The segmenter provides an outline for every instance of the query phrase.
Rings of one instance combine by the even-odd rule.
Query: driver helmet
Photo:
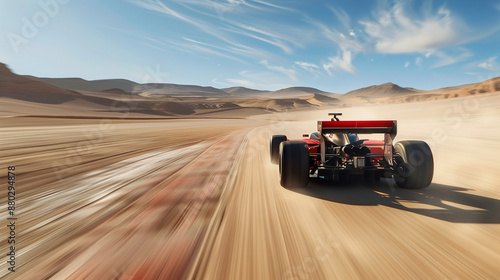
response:
[[[319,132],[313,132],[312,134],[311,132],[310,139],[317,140],[319,141],[320,140],[319,136]]]

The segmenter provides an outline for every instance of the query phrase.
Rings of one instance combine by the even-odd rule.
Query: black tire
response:
[[[279,147],[281,142],[287,141],[287,137],[284,135],[273,135],[270,142],[270,152],[271,162],[274,164],[278,164],[279,159]]]
[[[302,188],[307,186],[309,179],[309,153],[306,142],[301,141],[287,141],[281,143],[279,149],[279,159],[280,181],[281,185],[286,188]]]
[[[415,141],[411,140],[409,141],[401,141],[396,143],[394,147],[395,153],[400,155],[406,165],[401,168],[399,168],[401,175],[396,177],[396,182],[401,188],[418,189],[428,187],[432,181],[434,166],[432,152],[429,146],[424,141]]]

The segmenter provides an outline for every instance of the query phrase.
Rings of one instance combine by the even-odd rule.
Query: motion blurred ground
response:
[[[146,278],[171,279],[181,277],[203,279],[341,279],[352,278],[375,279],[494,279],[499,275],[500,217],[499,151],[500,96],[496,93],[450,99],[436,100],[415,103],[366,105],[340,109],[334,106],[320,110],[248,115],[209,116],[213,119],[177,119],[65,118],[54,114],[53,118],[27,117],[3,117],[0,128],[1,166],[16,165],[17,174],[18,222],[17,273],[9,275],[5,261],[0,266],[0,276],[6,279],[114,279]],[[396,119],[398,123],[398,140],[419,139],[427,141],[434,152],[435,172],[433,183],[428,189],[410,191],[395,188],[389,183],[329,186],[313,180],[307,188],[287,190],[280,186],[277,167],[269,162],[268,140],[271,134],[287,134],[291,139],[314,131],[317,120],[327,119],[327,112],[341,110],[344,114],[341,119]],[[1,197],[4,214],[7,199],[4,191]],[[6,227],[2,227],[0,234],[7,237]]]

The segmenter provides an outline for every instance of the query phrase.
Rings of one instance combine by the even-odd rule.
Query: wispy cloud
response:
[[[478,64],[477,67],[482,68],[488,70],[496,71],[500,70],[500,68],[496,62],[495,61],[497,58],[497,56],[496,56],[488,58],[486,61],[485,61]]]
[[[235,27],[226,29],[224,29],[237,34],[242,35],[261,41],[277,47],[283,50],[285,53],[290,54],[292,53],[292,48],[286,43],[276,37],[275,37],[268,35],[264,36],[260,36],[254,33],[263,34],[263,33],[258,32],[258,29],[254,29],[250,32],[243,30],[239,28],[234,28]]]
[[[274,58],[277,57],[273,54],[267,51],[249,46],[244,45],[235,43],[233,46],[223,47],[227,51],[253,59],[258,58],[263,59],[261,58],[268,59]]]
[[[178,19],[194,25],[200,27],[204,27],[201,23],[196,20],[192,18],[182,14],[168,7],[160,1],[158,0],[132,0],[128,2],[130,2],[142,8],[160,13],[171,16]]]
[[[245,14],[252,10],[262,12],[284,11],[289,12],[296,12],[294,9],[259,0],[228,0],[224,1],[204,0],[171,0],[172,2],[176,2],[193,11],[209,16],[216,16],[219,20],[223,21],[235,14]],[[206,12],[208,11],[212,12],[211,14]]]
[[[422,66],[423,59],[421,57],[417,57],[415,60],[415,64],[420,67]]]
[[[443,52],[444,51],[439,51],[431,52],[430,56],[436,56],[439,60],[438,62],[434,64],[431,68],[437,68],[450,65],[459,62],[463,61],[473,55],[469,50],[462,48],[460,48],[458,53],[455,49],[456,54],[455,55]]]
[[[467,60],[473,56],[472,52],[460,46],[467,42],[482,39],[486,31],[476,30],[476,36],[468,36],[473,34],[457,14],[446,6],[433,6],[432,0],[423,3],[416,1],[400,1],[380,0],[370,14],[360,15],[338,7],[329,7],[329,3],[318,9],[326,9],[331,15],[319,17],[302,10],[288,8],[289,3],[267,0],[126,0],[142,8],[168,17],[164,18],[170,25],[174,18],[178,23],[179,28],[160,35],[148,35],[160,41],[161,45],[156,42],[149,42],[148,46],[198,54],[216,59],[224,58],[248,65],[256,65],[263,70],[262,65],[269,69],[265,72],[278,80],[299,81],[299,76],[307,71],[315,76],[327,74],[333,76],[338,72],[357,73],[357,67],[361,67],[363,54],[371,53],[388,55],[415,54],[414,58],[406,57],[399,64],[405,68],[419,67],[438,68]],[[256,86],[258,79],[241,76],[226,82],[231,84],[235,83]],[[316,63],[306,62],[302,58],[294,57],[294,53],[313,52]],[[473,66],[490,70],[496,62],[494,57],[490,60],[478,62]],[[500,5],[492,3],[490,9]],[[189,35],[183,31],[188,29]]]
[[[313,63],[306,62],[302,62],[296,61],[295,63],[303,68],[307,70],[310,69],[318,69],[319,67]]]
[[[235,21],[231,21],[231,24],[238,27],[258,34],[276,40],[280,40],[292,47],[304,48],[310,42],[314,35],[311,34],[311,29],[307,26],[302,26],[299,24],[295,25],[291,24],[285,24],[278,22],[260,20],[258,23],[254,22],[248,23],[246,24]]]
[[[334,75],[331,70],[333,67],[332,65],[328,64],[323,64],[323,68],[328,74],[329,75],[333,77],[334,77]]]
[[[225,10],[229,10],[233,11],[236,7],[249,7],[255,9],[266,9],[270,10],[274,9],[288,11],[294,12],[292,11],[296,11],[292,8],[271,3],[267,1],[259,0],[225,0],[221,1],[207,0],[169,0],[190,5],[207,6],[214,5],[214,4],[225,8]]]
[[[259,62],[262,64],[267,68],[274,71],[280,72],[284,74],[289,77],[292,81],[297,82],[298,82],[297,74],[295,70],[287,68],[280,66],[276,66],[269,64],[270,63],[266,60],[263,60]]]
[[[342,50],[342,54],[334,57],[330,57],[328,58],[329,62],[323,64],[323,68],[329,75],[333,76],[332,70],[341,70],[354,74],[356,73],[355,67],[352,64],[352,56],[351,51],[347,50]]]
[[[367,50],[368,45],[363,36],[358,36],[353,28],[349,14],[339,8],[330,8],[335,18],[339,24],[326,26],[327,25],[312,18],[306,18],[306,21],[317,28],[325,39],[333,43],[333,47],[336,47],[338,55],[327,58],[328,62],[322,64],[323,69],[331,76],[334,76],[333,71],[343,71],[355,74],[356,70],[352,62],[357,53],[368,51]],[[338,30],[340,26],[342,29]]]
[[[149,37],[144,37],[147,41],[141,43],[150,47],[164,51],[172,49],[193,54],[198,54],[203,53],[225,58],[233,60],[246,65],[251,65],[244,60],[230,54],[238,54],[242,52],[238,51],[232,50],[229,51],[223,47],[206,43],[185,37],[180,41],[164,38],[160,40]],[[248,55],[251,56],[250,52]]]
[[[295,10],[291,8],[274,4],[265,1],[259,0],[250,0],[253,2],[257,3],[270,7],[282,10],[291,12],[295,12]]]
[[[359,21],[364,27],[364,31],[370,38],[373,42],[375,51],[382,53],[388,53],[392,54],[422,52],[437,49],[442,47],[456,44],[460,42],[461,38],[460,30],[462,29],[462,25],[459,20],[453,16],[449,10],[443,7],[439,8],[437,12],[425,11],[421,17],[410,16],[407,10],[408,1],[404,1],[396,4],[389,9],[375,11],[376,19],[371,21]]]
[[[320,69],[317,65],[313,63],[296,61],[295,64],[299,66],[303,69],[311,73],[316,77],[321,73],[319,70]]]
[[[172,17],[185,23],[196,27],[206,33],[211,35],[217,39],[241,49],[241,44],[233,42],[239,40],[238,36],[249,38],[277,47],[287,54],[293,53],[293,47],[304,47],[299,37],[303,37],[304,30],[297,30],[297,28],[289,25],[286,26],[275,24],[264,26],[258,26],[255,21],[244,23],[253,17],[246,16],[258,10],[276,9],[290,12],[295,10],[284,7],[263,1],[228,0],[224,2],[219,2],[202,0],[172,0],[168,6],[160,0],[130,0],[128,1],[142,8],[153,11]],[[183,13],[169,6],[173,6],[172,3],[177,3],[192,13]],[[221,18],[221,14],[231,12],[232,17],[237,17],[237,19],[227,18]],[[213,21],[218,17],[221,21]],[[214,8],[216,13],[212,12]],[[238,12],[238,14],[232,15],[232,14]]]
[[[170,42],[166,40],[159,40],[154,38],[148,37],[144,37],[144,39],[145,39],[153,43],[154,44],[142,42],[148,45],[148,46],[153,47],[157,49],[162,49],[161,46],[165,47],[169,49],[174,49],[180,51],[190,53],[194,53],[191,51],[183,44],[173,41]]]
[[[314,26],[315,26],[319,29],[324,38],[328,40],[333,43],[340,48],[344,49],[351,50],[358,52],[366,50],[366,45],[362,42],[360,40],[356,35],[351,27],[347,28],[344,32],[340,31],[333,26],[328,26],[323,23],[313,19],[309,18],[305,20]],[[344,35],[345,31],[349,36]]]
[[[226,42],[230,42],[228,38],[223,33],[219,31],[217,27],[211,24],[206,21],[189,16],[170,8],[160,1],[158,0],[130,0],[128,1],[142,8],[160,13],[161,14],[169,16],[186,23],[192,25],[213,36],[217,38]]]
[[[200,51],[204,53],[210,54],[225,58],[231,59],[239,62],[245,64],[249,64],[244,61],[240,59],[230,55],[224,50],[220,47],[213,45],[197,41],[192,39],[186,38],[183,39],[194,44],[188,45],[187,46],[188,48],[193,49]],[[217,51],[214,49],[222,49],[222,53],[221,51]]]
[[[342,25],[345,29],[350,29],[351,27],[351,22],[349,14],[342,9],[340,8],[330,8],[331,12],[332,11],[336,18]]]
[[[271,9],[270,5],[263,6],[258,4],[253,4],[248,1],[242,0],[212,1],[214,0],[170,0],[171,2],[175,2],[182,5],[186,8],[201,14],[212,17],[217,17],[219,20],[224,21],[229,17],[230,17],[234,14],[242,13],[246,13],[252,10],[267,11]],[[276,5],[275,8],[280,7]],[[256,1],[250,1],[256,3]],[[260,3],[262,4],[266,2]]]

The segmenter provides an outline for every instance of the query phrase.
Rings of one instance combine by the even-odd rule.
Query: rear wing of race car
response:
[[[397,121],[393,120],[373,120],[351,121],[335,121],[318,121],[318,130],[321,134],[338,133],[362,133],[360,134],[384,133],[384,159],[392,166],[392,143],[397,134]],[[322,161],[324,161],[324,156],[322,153]],[[323,151],[326,149],[320,149]]]
[[[366,121],[318,121],[318,130],[324,134],[329,133],[383,133],[392,134],[396,135],[397,131],[397,121],[393,120],[368,120]]]

